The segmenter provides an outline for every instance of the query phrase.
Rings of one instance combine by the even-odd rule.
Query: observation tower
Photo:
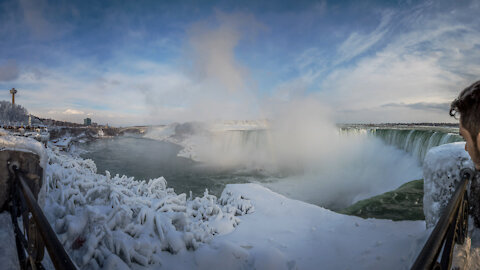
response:
[[[13,87],[10,91],[10,92],[12,95],[12,105],[15,104],[15,95],[18,91],[14,88]]]

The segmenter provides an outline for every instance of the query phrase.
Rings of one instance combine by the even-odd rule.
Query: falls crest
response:
[[[422,164],[428,150],[439,145],[456,142],[463,141],[462,137],[451,130],[436,130],[414,129],[397,129],[393,128],[389,129],[385,128],[358,128],[356,127],[352,128],[342,128],[341,133],[373,136],[380,139],[386,144],[394,146],[403,150],[415,157]]]

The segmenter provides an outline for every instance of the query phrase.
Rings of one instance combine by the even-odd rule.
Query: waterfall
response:
[[[341,134],[354,135],[360,135],[365,134],[369,136],[373,136],[380,139],[387,144],[395,146],[409,153],[422,163],[425,156],[429,149],[441,145],[454,142],[463,141],[463,138],[451,129],[443,129],[445,130],[438,129],[434,130],[422,129],[388,128],[373,128],[343,127],[340,131]]]
[[[267,130],[232,130],[230,131],[225,131],[213,134],[214,142],[218,144],[222,152],[227,153],[234,149],[241,148],[248,151],[252,154],[260,148],[267,146],[270,142],[268,141]]]

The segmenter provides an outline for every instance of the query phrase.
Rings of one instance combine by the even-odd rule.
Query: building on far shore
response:
[[[85,126],[89,126],[93,124],[92,123],[91,118],[85,118],[84,120],[84,124]]]

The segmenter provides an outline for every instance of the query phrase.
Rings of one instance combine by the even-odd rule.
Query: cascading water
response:
[[[245,150],[252,153],[262,147],[269,144],[269,141],[267,137],[267,130],[233,130],[220,133],[214,135],[214,139],[218,144],[218,145],[223,152],[228,153],[235,146],[241,146]]]
[[[313,123],[308,125],[302,122],[291,121],[284,125],[274,125],[268,128],[229,129],[223,128],[212,129],[207,126],[186,130],[190,132],[179,133],[180,128],[174,126],[170,129],[163,127],[157,139],[175,142],[183,147],[178,155],[199,161],[200,165],[231,172],[229,178],[234,179],[239,176],[245,176],[247,181],[260,182],[275,191],[290,197],[334,209],[341,209],[356,201],[394,189],[406,182],[421,178],[422,171],[420,164],[429,148],[442,144],[462,140],[450,131],[397,128],[363,127],[346,127],[340,128],[330,125]],[[164,130],[175,130],[172,134],[163,135]],[[156,137],[158,132],[151,132],[147,137]],[[212,179],[212,183],[218,183],[217,178]]]
[[[392,145],[409,153],[417,159],[421,163],[423,163],[424,158],[429,149],[444,144],[463,141],[463,138],[459,135],[451,132],[454,130],[433,130],[419,129],[371,128],[346,127],[341,129],[341,134],[345,134],[370,135],[379,138],[387,144]]]

